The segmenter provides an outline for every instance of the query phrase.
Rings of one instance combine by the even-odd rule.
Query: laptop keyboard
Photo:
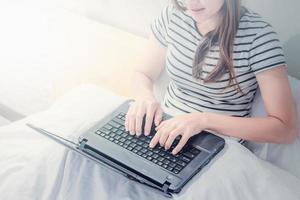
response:
[[[171,152],[179,142],[179,138],[176,138],[169,150],[166,150],[158,144],[155,148],[150,148],[149,144],[155,133],[152,133],[148,136],[142,135],[138,137],[130,135],[129,132],[126,132],[124,124],[125,120],[125,113],[121,113],[109,122],[101,128],[94,132],[98,135],[138,155],[143,158],[148,160],[155,164],[160,166],[173,173],[177,174],[193,160],[201,151],[187,144],[180,152],[175,155],[174,156]]]

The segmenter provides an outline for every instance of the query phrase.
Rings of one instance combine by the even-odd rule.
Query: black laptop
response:
[[[125,119],[131,100],[127,100],[102,120],[84,133],[78,139],[78,143],[70,141],[57,135],[35,126],[31,124],[27,124],[28,126],[88,158],[98,163],[100,163],[124,175],[129,178],[161,191],[166,196],[171,197],[173,193],[179,193],[185,184],[211,160],[219,151],[223,149],[225,143],[224,139],[206,131],[204,131],[192,137],[178,154],[174,155],[171,152],[178,143],[181,138],[176,138],[170,149],[166,150],[158,144],[155,148],[150,148],[149,144],[152,138],[155,134],[155,125],[153,123],[150,135],[133,136],[126,132],[124,125]],[[173,117],[164,113],[163,120]],[[145,125],[145,117],[142,125]]]

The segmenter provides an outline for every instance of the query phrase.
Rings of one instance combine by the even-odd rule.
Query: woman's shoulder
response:
[[[185,35],[188,37],[193,36],[193,37],[198,39],[199,38],[199,34],[197,29],[196,28],[196,23],[190,15],[184,11],[179,8],[175,7],[177,6],[173,4],[168,4],[168,5],[164,7],[160,16],[160,18],[165,19],[161,24],[166,26],[166,31],[171,35],[176,34],[173,32],[180,32],[181,35]],[[168,31],[171,30],[172,28],[172,31]]]
[[[242,15],[240,19],[238,31],[242,32],[242,34],[246,34],[251,35],[249,34],[255,35],[253,34],[258,34],[269,29],[272,29],[272,25],[259,14],[250,9],[243,7],[243,11]]]
[[[193,22],[193,20],[191,16],[190,16],[184,11],[179,8],[175,5],[171,3],[167,5],[162,9],[162,14],[169,17],[169,21],[170,20],[177,22],[183,21],[188,22]]]
[[[236,49],[241,50],[245,50],[248,52],[249,66],[254,73],[256,74],[262,71],[278,66],[285,64],[285,60],[282,45],[279,39],[277,32],[273,29],[272,25],[265,20],[261,15],[249,9],[246,9],[241,18],[240,21],[238,32],[237,31]]]

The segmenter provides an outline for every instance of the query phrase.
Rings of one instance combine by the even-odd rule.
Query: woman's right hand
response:
[[[146,136],[150,134],[151,128],[154,120],[155,126],[159,125],[162,119],[163,112],[158,101],[154,97],[150,96],[151,97],[143,97],[135,98],[137,99],[133,102],[132,102],[126,115],[125,123],[125,127],[126,131],[129,131],[131,135],[135,135],[140,136],[142,133],[142,129],[143,119],[146,114],[145,121],[144,133]]]

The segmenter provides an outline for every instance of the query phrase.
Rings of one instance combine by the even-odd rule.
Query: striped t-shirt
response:
[[[169,5],[163,9],[160,16],[155,19],[151,25],[152,32],[156,37],[159,42],[167,48],[166,65],[166,71],[170,80],[164,99],[164,105],[168,108],[175,109],[183,113],[200,112],[210,112],[241,117],[249,117],[253,100],[258,87],[256,75],[262,71],[283,65],[285,65],[285,60],[280,42],[277,35],[269,24],[263,20],[261,16],[247,9],[241,18],[234,44],[233,62],[236,77],[240,87],[244,95],[239,92],[235,86],[231,86],[224,90],[229,82],[229,71],[215,82],[205,83],[192,77],[192,65],[196,50],[203,37],[197,28],[196,23],[191,16],[184,12],[175,8],[173,5]],[[204,78],[213,70],[217,63],[219,58],[219,47],[213,47],[206,56],[203,71],[202,78]]]

